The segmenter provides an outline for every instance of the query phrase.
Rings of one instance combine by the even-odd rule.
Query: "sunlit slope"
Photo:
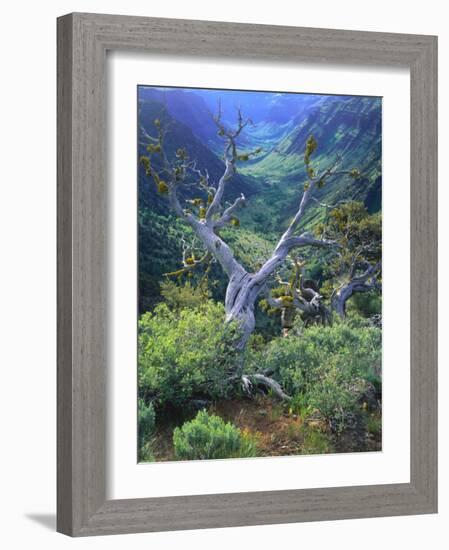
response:
[[[318,148],[314,155],[314,166],[318,171],[327,167],[340,154],[342,158],[341,169],[358,168],[362,173],[362,177],[356,181],[346,178],[338,178],[328,183],[317,195],[321,202],[332,204],[343,199],[355,199],[364,201],[370,212],[377,212],[381,206],[381,105],[380,100],[375,101],[371,98],[351,97],[339,101],[325,100],[311,109],[306,116],[284,125],[285,132],[276,146],[270,141],[260,158],[248,163],[240,170],[242,174],[254,176],[261,184],[261,191],[256,200],[261,203],[255,210],[260,209],[263,204],[272,206],[276,202],[279,212],[278,222],[282,224],[293,214],[299,200],[306,177],[303,159],[304,145],[309,135],[313,134],[318,142]],[[257,142],[264,133],[270,134],[273,124],[260,125],[255,134]],[[306,222],[310,222],[322,209],[315,207],[310,209]]]

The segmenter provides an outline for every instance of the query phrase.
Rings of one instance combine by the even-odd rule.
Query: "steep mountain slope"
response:
[[[182,255],[181,241],[182,237],[189,240],[193,237],[190,228],[174,215],[171,211],[166,197],[157,193],[153,180],[145,175],[143,167],[139,164],[139,194],[138,198],[139,216],[139,308],[141,312],[153,307],[160,297],[159,283],[164,279],[164,274],[179,268]],[[149,142],[145,135],[157,136],[157,132],[154,123],[155,119],[159,119],[163,127],[167,129],[165,148],[168,158],[173,158],[177,148],[185,147],[191,159],[196,159],[198,168],[209,171],[211,182],[217,182],[225,170],[223,161],[197,138],[189,127],[175,119],[169,114],[165,104],[152,100],[144,100],[139,103],[139,133],[138,156],[146,154],[146,147]],[[224,200],[232,200],[242,192],[250,198],[257,193],[257,182],[251,177],[237,174],[229,182]],[[249,237],[243,230],[243,234],[233,240],[237,257],[245,263],[250,255],[251,241],[266,243],[263,235]],[[199,196],[195,187],[180,189],[179,193],[181,202]],[[222,275],[217,266],[214,266],[212,274],[218,281]],[[225,289],[219,283],[215,291],[221,299]],[[153,163],[157,168],[157,154]]]
[[[240,238],[231,238],[236,255],[245,262],[259,250],[270,250],[298,206],[306,179],[303,157],[306,140],[312,133],[319,143],[313,157],[313,163],[317,170],[326,168],[338,153],[342,155],[341,169],[358,168],[362,173],[361,179],[339,178],[328,182],[317,197],[321,203],[334,204],[341,200],[355,199],[364,201],[371,213],[381,208],[381,99],[347,96],[329,96],[236,92],[225,92],[217,90],[169,89],[139,87],[139,154],[145,154],[146,134],[155,135],[154,119],[159,119],[168,130],[165,146],[170,157],[178,147],[184,147],[202,170],[207,169],[212,181],[217,181],[225,169],[221,157],[223,143],[218,134],[211,114],[220,97],[224,120],[231,125],[237,102],[246,116],[251,116],[254,124],[247,127],[241,136],[240,147],[241,152],[261,147],[262,153],[248,162],[239,163],[237,173],[228,183],[225,199],[231,202],[241,191],[247,196],[247,206],[239,214],[241,222]],[[166,198],[157,194],[154,185],[139,168],[139,208],[140,216],[139,249],[140,303],[141,311],[151,306],[159,296],[159,284],[165,272],[176,269],[179,265],[181,235],[189,235],[189,229],[170,212]],[[312,228],[315,222],[323,217],[325,209],[316,202],[309,207],[303,226]],[[186,189],[181,196],[181,201],[199,195],[194,189]],[[220,272],[215,270],[219,292],[224,290]]]
[[[221,145],[221,141],[217,135],[217,129],[213,119],[213,114],[216,110],[216,105],[211,108],[200,95],[193,90],[173,88],[146,87],[140,86],[138,93],[140,104],[155,102],[162,105],[166,111],[172,118],[185,125],[191,130],[195,137],[210,148],[215,149]]]
[[[224,172],[224,162],[196,136],[190,127],[176,119],[169,113],[166,105],[154,100],[144,100],[139,103],[139,118],[140,122],[139,137],[139,156],[147,153],[145,148],[149,142],[145,135],[157,136],[157,132],[154,122],[158,118],[167,132],[164,146],[169,158],[174,158],[177,148],[186,148],[190,159],[195,160],[199,169],[208,171],[211,182],[216,182]],[[150,206],[160,212],[166,213],[168,208],[166,199],[158,195],[151,180],[145,177],[144,170],[140,166],[139,175],[139,198],[141,205]],[[251,176],[236,174],[229,183],[227,192],[230,197],[235,196],[242,192],[249,196],[254,193],[255,181]],[[190,198],[197,193],[195,189],[180,189],[181,199]],[[157,164],[157,154],[154,159]]]
[[[241,191],[254,196],[243,216],[246,222],[255,230],[268,207],[270,214],[268,231],[275,231],[284,226],[296,205],[305,177],[303,159],[304,145],[309,135],[313,134],[320,144],[314,156],[317,166],[325,167],[339,154],[343,155],[342,169],[357,167],[364,175],[356,182],[341,179],[329,183],[320,194],[323,201],[337,201],[343,198],[352,198],[364,201],[371,212],[379,211],[381,202],[381,98],[257,92],[235,92],[216,90],[141,87],[138,92],[142,102],[162,102],[169,116],[186,126],[199,141],[216,154],[221,154],[222,140],[218,137],[212,114],[220,102],[224,120],[229,124],[233,123],[236,106],[240,106],[244,115],[250,117],[254,124],[247,127],[240,137],[240,146],[244,151],[262,147],[262,153],[254,160],[239,166],[239,174],[253,177],[252,183]],[[306,222],[310,222],[320,215],[320,208],[316,206],[309,210]],[[201,153],[199,158],[210,171],[209,162],[215,164],[214,160]],[[181,136],[195,149],[197,143],[189,139],[184,128]],[[238,189],[241,182],[229,185]],[[195,150],[191,155],[198,158]]]
[[[378,211],[381,206],[381,102],[379,98],[350,97],[327,97],[311,106],[306,115],[297,116],[293,121],[283,126],[284,134],[275,147],[270,148],[264,155],[245,166],[240,172],[264,180],[263,192],[257,197],[257,201],[266,205],[277,201],[281,226],[293,214],[301,194],[304,183],[307,179],[303,162],[304,147],[308,137],[313,134],[318,142],[318,147],[313,157],[313,163],[317,170],[326,168],[340,154],[342,158],[340,169],[358,168],[363,176],[356,181],[346,178],[341,178],[330,181],[317,195],[321,202],[333,204],[342,199],[355,199],[364,201],[370,213]],[[308,224],[323,212],[323,208],[316,205],[310,209],[304,223]],[[271,130],[272,122],[257,128],[256,136],[263,138],[264,131],[268,134]]]

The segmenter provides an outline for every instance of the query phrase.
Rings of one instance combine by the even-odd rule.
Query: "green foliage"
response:
[[[253,333],[250,337],[248,344],[248,349],[253,350],[260,351],[264,349],[265,345],[266,345],[265,340],[261,334],[257,333]]]
[[[158,305],[153,312],[149,312],[142,315],[139,322],[139,388],[141,397],[153,400],[157,408],[166,406],[183,407],[188,405],[189,399],[203,397],[216,398],[226,395],[228,388],[226,373],[232,370],[236,360],[235,344],[239,334],[235,324],[224,322],[224,307],[209,300],[200,308],[171,310],[164,304]]]
[[[168,279],[160,284],[161,292],[165,302],[170,309],[191,309],[200,308],[211,298],[211,294],[207,284],[207,280],[202,278],[196,286],[192,282],[188,281],[183,284]]]
[[[316,231],[319,236],[325,231],[328,238],[332,238],[341,244],[345,249],[347,256],[341,260],[345,263],[353,262],[355,254],[367,262],[380,260],[381,250],[382,222],[380,213],[370,215],[363,203],[355,201],[350,201],[330,211],[327,224],[319,226]]]
[[[380,416],[373,413],[369,414],[366,420],[366,431],[374,436],[378,436],[381,433],[382,429],[382,420],[381,416]]]
[[[381,330],[373,328],[355,328],[339,322],[330,327],[314,326],[305,330],[301,328],[301,337],[296,336],[294,329],[288,338],[279,338],[272,340],[264,351],[254,354],[254,366],[258,365],[260,370],[273,372],[273,376],[280,382],[287,393],[295,396],[290,406],[309,411],[316,409],[328,420],[336,420],[341,423],[347,413],[356,409],[358,401],[369,383],[376,380],[376,368],[381,360]]]
[[[308,166],[310,162],[310,158],[312,154],[316,149],[318,145],[317,141],[316,140],[313,135],[310,135],[306,142],[305,152],[304,157],[304,161],[307,166]],[[309,172],[312,168],[308,168]]]
[[[145,172],[146,176],[150,176],[151,174],[151,165],[149,157],[145,156],[146,155],[141,155],[139,159],[139,162],[143,165]]]
[[[325,454],[334,452],[334,448],[332,440],[328,434],[316,429],[313,429],[307,425],[302,425],[302,431],[303,441],[301,447],[301,454],[305,455],[318,454]]]
[[[278,300],[279,307],[277,306],[272,307],[265,298],[260,299],[259,304],[260,310],[267,314],[274,320],[276,318],[278,326],[280,326],[279,319],[281,315],[281,307],[286,311],[287,307],[292,319],[296,317],[296,312],[293,308],[293,304],[294,300],[291,294],[291,287],[287,285],[280,285],[271,289],[271,296]]]
[[[251,457],[256,456],[256,440],[230,423],[226,423],[219,417],[215,415],[210,415],[205,411],[199,411],[196,417],[191,421],[184,423],[182,427],[175,428],[173,435],[175,458],[179,460],[197,460]]]
[[[375,291],[371,291],[364,293],[358,293],[354,294],[349,303],[351,307],[361,314],[366,317],[373,315],[382,313],[382,301],[381,297],[379,293]]]
[[[320,377],[320,379],[310,386],[308,392],[308,403],[311,408],[319,410],[323,417],[329,421],[334,421],[334,424],[340,429],[344,428],[345,420],[348,412],[353,412],[356,408],[358,400],[366,386],[363,380],[358,378],[350,372],[348,368],[342,370],[340,365],[337,366],[338,361],[334,359],[328,363]]]
[[[295,414],[303,418],[307,418],[313,411],[313,410],[308,401],[308,396],[304,393],[296,393],[291,399],[288,403],[288,412],[290,415]]]
[[[156,153],[154,152],[160,153],[161,151],[161,146],[158,142],[157,144],[151,144],[147,145],[146,150],[150,153]]]
[[[150,440],[149,442],[142,443],[142,445],[138,450],[138,461],[141,462],[154,462],[156,459],[152,448],[152,444]]]
[[[264,236],[257,235],[240,224],[240,220],[236,218],[232,225],[237,225],[240,229],[236,231],[232,228],[223,228],[220,233],[225,241],[233,250],[236,258],[242,263],[245,268],[253,271],[260,268],[262,262],[268,258],[273,248],[273,243]]]
[[[322,281],[323,277],[324,266],[322,261],[315,257],[313,257],[309,260],[308,260],[306,265],[307,269],[308,278],[318,282],[319,283]]]
[[[147,406],[143,399],[138,399],[138,413],[139,435],[139,443],[141,444],[149,439],[153,435],[155,426],[155,414],[154,407],[151,401]]]
[[[351,307],[348,308],[347,314],[343,322],[337,315],[334,320],[335,324],[339,324],[343,323],[347,326],[356,329],[364,328],[368,328],[372,326],[369,319],[358,311],[351,303],[355,296],[355,294],[351,299],[349,303]]]
[[[158,180],[160,181],[157,184],[157,189],[160,194],[167,194],[169,190],[169,188],[166,182],[162,180]]]
[[[325,268],[323,274],[326,279],[321,291],[324,297],[329,298],[334,290],[348,280],[364,273],[369,266],[373,266],[380,262],[382,255],[382,224],[381,213],[369,214],[363,203],[355,201],[350,201],[330,211],[325,222],[316,225],[315,232],[317,236],[333,240],[342,245],[339,254],[333,254],[325,264]],[[373,291],[367,294],[356,293],[351,300],[356,311],[366,316],[381,312],[381,299],[379,291]],[[380,275],[376,275],[379,282],[380,282]]]
[[[179,268],[179,259],[182,255],[181,243],[183,237],[187,240],[191,239],[191,231],[181,220],[171,216],[162,216],[149,209],[139,210],[139,311],[143,312],[155,306],[156,300],[160,301],[160,281],[164,279],[164,273],[174,271]],[[158,196],[158,200],[166,201],[166,199]]]
[[[138,399],[138,433],[139,455],[139,461],[153,461],[154,459],[151,447],[152,439],[154,435],[155,427],[155,413],[152,401],[147,406],[143,399]]]

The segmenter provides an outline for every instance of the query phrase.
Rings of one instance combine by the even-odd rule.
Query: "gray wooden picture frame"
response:
[[[437,37],[428,36],[304,28],[74,13],[58,18],[58,389],[58,443],[57,530],[75,536],[237,526],[432,513],[437,512]],[[108,363],[106,334],[107,304],[107,260],[106,93],[106,54],[107,50],[131,50],[148,53],[271,60],[399,66],[409,68],[411,76],[411,385],[411,483],[377,485],[117,500],[106,500],[106,380]]]

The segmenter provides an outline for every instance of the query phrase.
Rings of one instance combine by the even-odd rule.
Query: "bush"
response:
[[[153,461],[154,459],[151,447],[152,439],[154,435],[155,427],[155,412],[152,402],[147,406],[143,400],[139,398],[138,403],[138,434],[139,456],[139,461]]]
[[[302,425],[303,439],[301,447],[301,454],[307,455],[316,454],[327,454],[335,451],[331,438],[328,434],[316,429],[313,429],[306,425]]]
[[[164,281],[160,285],[162,295],[167,305],[170,309],[182,309],[201,308],[204,303],[212,296],[207,286],[207,281],[204,279],[194,286],[189,280],[183,284],[179,284],[171,280]]]
[[[154,433],[155,425],[155,413],[154,408],[152,402],[147,406],[143,400],[139,398],[138,403],[138,415],[139,437],[139,445],[151,438]]]
[[[256,446],[254,438],[240,430],[230,423],[226,423],[219,417],[215,415],[210,415],[205,411],[199,411],[195,419],[186,423],[180,428],[175,428],[173,438],[175,458],[179,460],[194,460],[251,457],[256,456]]]
[[[307,392],[307,400],[310,408],[319,410],[323,417],[330,422],[334,430],[338,432],[345,428],[348,419],[352,419],[352,414],[358,407],[358,402],[363,391],[366,386],[365,381],[354,376],[346,369],[342,370],[335,365],[335,361],[331,361],[323,370],[323,374],[322,378],[310,387]]]
[[[341,424],[344,420],[346,413],[357,408],[359,400],[370,383],[377,383],[380,387],[380,381],[375,372],[381,360],[381,330],[373,328],[354,328],[341,322],[329,327],[314,326],[302,331],[300,336],[293,334],[285,338],[278,338],[272,341],[265,350],[254,357],[256,365],[262,370],[270,371],[281,384],[286,392],[295,397],[291,405],[306,410],[317,409],[328,420],[336,420]]]
[[[382,430],[382,420],[381,416],[376,415],[372,413],[367,417],[366,424],[366,428],[368,432],[374,436],[378,436],[381,434]]]
[[[143,314],[139,322],[139,364],[138,379],[140,396],[147,401],[152,400],[157,408],[169,405],[180,408],[186,406],[190,399],[207,397],[214,399],[224,396],[228,388],[225,375],[233,367],[236,358],[234,349],[238,333],[235,324],[224,324],[224,306],[207,300],[200,309],[192,309],[170,310],[164,303],[157,306],[154,311]]]
[[[348,310],[354,309],[362,315],[368,317],[373,315],[382,313],[382,299],[380,294],[377,290],[364,293],[355,293],[352,297],[348,302]]]

